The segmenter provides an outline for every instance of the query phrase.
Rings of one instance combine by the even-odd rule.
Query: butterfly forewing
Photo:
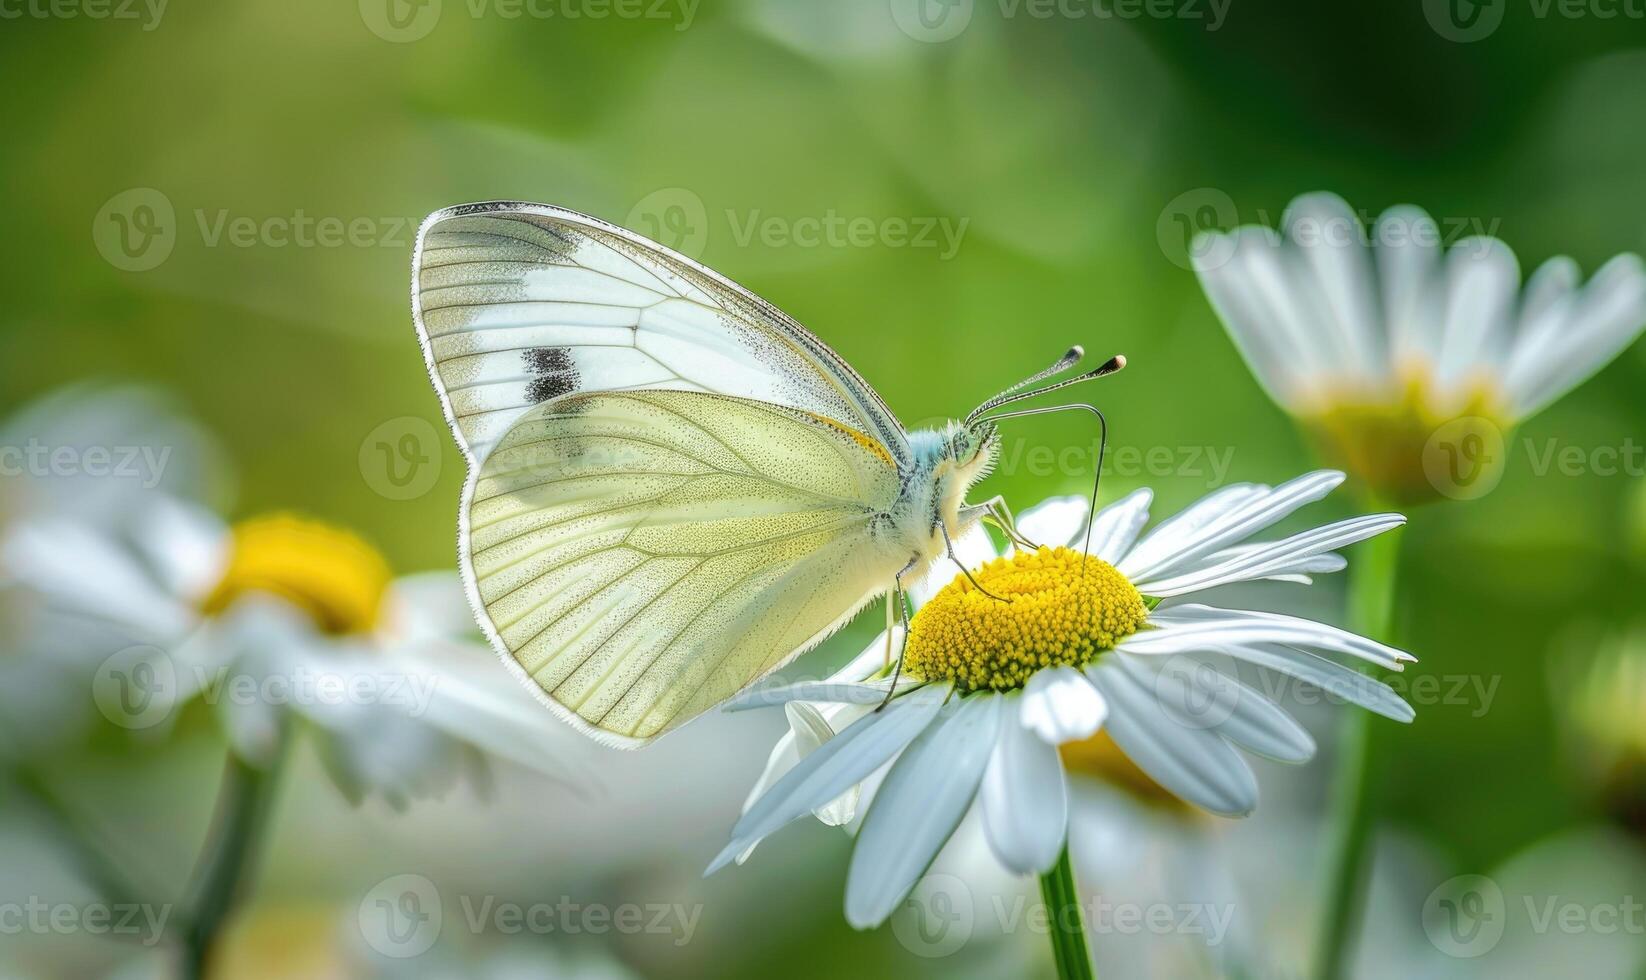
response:
[[[450,209],[430,217],[420,232],[414,270],[413,300],[430,367],[444,393],[457,434],[473,457],[482,460],[519,415],[535,404],[575,392],[653,388],[711,391],[786,405],[841,421],[880,442],[899,461],[907,457],[905,433],[879,397],[833,350],[774,307],[726,279],[657,244],[591,217],[540,205],[486,204]]]

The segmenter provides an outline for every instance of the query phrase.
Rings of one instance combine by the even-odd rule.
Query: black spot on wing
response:
[[[540,403],[577,390],[580,377],[575,364],[568,349],[560,347],[541,347],[526,350],[523,355],[528,370],[535,376],[528,386],[527,395],[532,403]]]

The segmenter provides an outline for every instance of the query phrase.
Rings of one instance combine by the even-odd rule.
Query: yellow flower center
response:
[[[392,573],[384,557],[362,538],[342,528],[288,514],[277,514],[250,519],[234,526],[231,557],[223,577],[201,605],[208,615],[222,612],[247,593],[261,592],[279,596],[309,613],[322,632],[337,635],[364,633],[374,627]]]
[[[1397,389],[1389,391],[1357,391],[1350,387],[1334,387],[1316,399],[1321,407],[1301,413],[1301,421],[1327,461],[1353,475],[1389,505],[1407,505],[1448,497],[1466,499],[1475,485],[1485,489],[1496,483],[1504,463],[1503,439],[1512,422],[1504,399],[1490,379],[1479,379],[1451,393],[1439,391],[1426,369],[1414,368],[1405,371]]]
[[[920,609],[912,621],[904,656],[904,672],[925,680],[952,680],[960,690],[1008,690],[1022,687],[1035,672],[1054,665],[1084,666],[1142,625],[1149,610],[1135,587],[1110,564],[1063,547],[1043,548],[992,561],[973,574],[976,585],[964,575],[958,576]]]

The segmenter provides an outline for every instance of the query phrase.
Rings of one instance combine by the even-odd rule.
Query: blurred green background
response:
[[[172,3],[106,19],[6,4],[0,42],[8,137],[0,165],[9,199],[0,245],[0,414],[78,378],[138,379],[168,389],[218,436],[234,475],[215,490],[230,517],[293,507],[361,530],[403,570],[449,568],[462,461],[446,435],[410,323],[407,284],[416,222],[439,206],[500,197],[554,203],[620,222],[689,252],[786,309],[844,354],[909,424],[957,415],[1078,341],[1096,355],[1125,351],[1133,366],[1091,393],[1110,414],[1114,449],[1165,449],[1171,462],[1111,466],[1103,496],[1152,484],[1165,514],[1215,482],[1200,446],[1231,459],[1227,480],[1281,481],[1312,465],[1306,446],[1247,373],[1186,267],[1187,229],[1277,220],[1295,193],[1333,189],[1366,215],[1409,200],[1449,223],[1502,236],[1529,268],[1563,252],[1591,271],[1613,253],[1646,249],[1646,21],[1636,14],[1565,16],[1532,0],[1488,2],[1489,36],[1462,42],[1437,3],[1322,4],[1299,0],[1166,3],[1170,16],[1094,17],[1088,4],[928,3],[880,0],[603,3],[561,0],[510,16],[508,0]],[[1493,867],[1549,836],[1605,819],[1573,759],[1549,692],[1567,636],[1634,617],[1646,578],[1646,504],[1639,472],[1538,473],[1526,446],[1621,447],[1646,441],[1646,351],[1641,345],[1521,430],[1504,483],[1479,502],[1431,506],[1408,530],[1399,630],[1425,673],[1497,683],[1491,700],[1421,705],[1410,728],[1378,721],[1389,832],[1420,842],[1441,877]],[[491,805],[465,795],[408,816],[347,810],[320,782],[293,787],[260,902],[344,901],[419,854],[429,868],[530,893],[707,895],[696,943],[618,943],[617,956],[642,975],[950,975],[958,964],[913,958],[886,934],[854,935],[838,917],[845,841],[814,827],[772,844],[747,868],[695,883],[763,757],[775,720],[740,732],[735,753],[704,737],[660,764],[611,763],[645,782],[622,800],[664,825],[675,799],[698,792],[692,769],[735,765],[703,826],[643,846],[616,872],[585,862],[554,878],[568,850],[629,851],[596,803],[559,826],[508,783]],[[74,761],[92,793],[128,800],[158,866],[185,864],[209,802],[217,750],[204,734],[156,772],[115,751]],[[1091,444],[1078,420],[1027,420],[1009,433],[1025,454],[984,487],[1025,505],[1089,486],[1079,468],[1035,465],[1032,448]],[[381,427],[423,433],[420,493],[384,495],[370,444]],[[1318,812],[1327,752],[1295,805],[1305,824]],[[835,660],[855,650],[874,626],[862,621],[816,656]],[[872,228],[814,243],[808,218]],[[1332,617],[1341,583],[1327,582],[1310,601]],[[1308,881],[1308,848],[1286,857]]]

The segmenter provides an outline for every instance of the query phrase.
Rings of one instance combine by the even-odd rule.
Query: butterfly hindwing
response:
[[[898,469],[887,448],[861,431],[799,409],[702,392],[649,390],[567,395],[527,410],[500,439],[473,477],[466,523],[470,580],[493,636],[552,702],[624,745],[645,741],[708,709],[820,641],[887,586],[907,556],[884,553],[870,536],[871,523],[893,504],[899,489]]]

